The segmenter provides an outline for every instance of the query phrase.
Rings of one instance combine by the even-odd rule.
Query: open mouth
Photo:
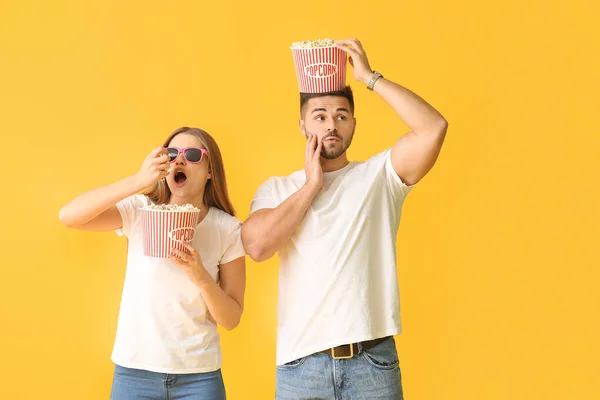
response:
[[[187,177],[183,171],[177,171],[174,176],[174,180],[176,184],[180,185],[184,183],[187,179]]]

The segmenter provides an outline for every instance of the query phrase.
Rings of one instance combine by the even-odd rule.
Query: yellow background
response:
[[[304,139],[297,130],[297,85],[289,45],[295,40],[354,37],[361,39],[374,69],[417,92],[442,112],[451,124],[439,163],[408,197],[398,239],[399,267],[404,333],[397,338],[407,400],[460,399],[600,399],[599,256],[593,246],[598,246],[598,106],[600,55],[597,2],[512,0],[491,3],[477,0],[297,2],[137,1],[98,1],[13,1],[0,5],[0,128],[5,157],[1,200],[0,351],[0,399],[108,399],[113,369],[110,359],[125,268],[126,241],[111,233],[85,233],[62,228],[57,217],[59,208],[81,192],[135,173],[145,155],[174,129],[183,125],[201,126],[215,136],[223,152],[233,201],[243,221],[256,187],[270,175],[284,175],[302,167]],[[229,399],[270,399],[274,394],[277,258],[259,265],[249,260],[246,310],[240,327],[223,333],[224,373]],[[348,78],[356,93],[358,130],[348,156],[361,161],[391,145],[407,129],[378,96]]]

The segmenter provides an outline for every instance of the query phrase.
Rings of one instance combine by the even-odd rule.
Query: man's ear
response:
[[[300,119],[298,123],[299,127],[300,130],[303,135],[304,136],[306,137],[305,123],[303,119]]]

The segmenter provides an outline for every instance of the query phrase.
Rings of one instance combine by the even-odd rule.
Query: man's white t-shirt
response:
[[[400,220],[402,204],[411,187],[404,184],[394,170],[389,149],[363,162],[352,162],[340,170],[324,173],[324,185],[313,201],[299,226],[289,241],[279,252],[280,263],[278,297],[278,327],[276,364],[280,365],[331,347],[397,334],[401,332],[399,292],[396,269],[396,238]],[[302,169],[285,177],[271,177],[260,186],[251,204],[251,213],[264,208],[275,208],[302,187],[306,180],[305,173]]]
[[[139,208],[152,204],[151,200],[143,195],[133,195],[116,204],[123,221],[123,226],[116,234],[128,236],[128,259],[115,341],[111,358],[114,363],[123,367],[147,370],[162,373],[198,373],[218,370],[222,366],[220,339],[216,324],[211,318],[198,286],[193,283],[177,264],[170,260],[143,256],[142,226]],[[193,245],[200,255],[205,268],[217,282],[219,275],[219,265],[227,263],[245,255],[240,236],[241,223],[238,219],[212,206],[207,214],[197,227]]]

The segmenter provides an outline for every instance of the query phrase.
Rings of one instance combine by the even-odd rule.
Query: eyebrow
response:
[[[316,112],[325,112],[328,110],[324,108],[316,108],[312,110],[311,113],[312,114]],[[336,113],[337,112],[343,111],[346,112],[350,114],[349,110],[347,108],[343,107],[340,107],[336,109]]]

